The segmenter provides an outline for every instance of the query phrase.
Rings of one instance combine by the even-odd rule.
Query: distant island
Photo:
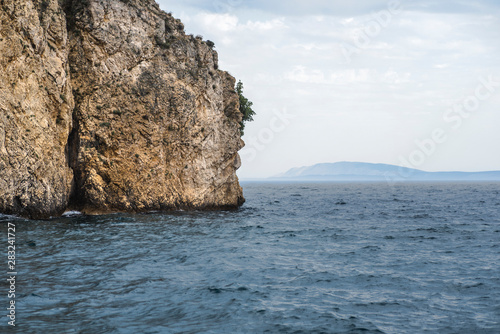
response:
[[[384,181],[393,182],[416,181],[500,181],[500,171],[470,172],[428,172],[416,169],[409,168],[386,164],[379,164],[355,162],[339,162],[335,163],[322,163],[311,166],[293,168],[284,173],[271,177],[270,180],[319,181]]]

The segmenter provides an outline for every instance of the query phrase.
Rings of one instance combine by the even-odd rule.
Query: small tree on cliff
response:
[[[245,122],[252,121],[253,121],[253,116],[256,113],[252,110],[251,106],[252,108],[253,103],[246,98],[243,94],[243,83],[239,80],[236,86],[236,90],[239,96],[239,102],[240,106],[239,109],[243,116],[242,120],[240,123],[240,132],[242,137],[244,133]]]

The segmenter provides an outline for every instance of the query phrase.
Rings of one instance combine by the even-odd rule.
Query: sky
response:
[[[220,67],[244,83],[244,95],[254,103],[255,119],[246,125],[244,139],[246,147],[241,150],[242,166],[238,172],[240,178],[264,178],[284,172],[291,168],[328,162],[349,161],[391,164],[431,171],[473,171],[500,170],[500,22],[500,2],[496,0],[462,1],[431,0],[395,1],[366,0],[352,1],[327,0],[287,1],[261,0],[159,0],[160,7],[183,21],[187,34],[199,35],[214,42],[219,56]]]

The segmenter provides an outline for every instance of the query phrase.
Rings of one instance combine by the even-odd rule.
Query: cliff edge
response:
[[[34,218],[45,218],[59,215],[69,208],[89,213],[136,212],[155,210],[233,208],[240,206],[244,201],[236,173],[240,165],[239,151],[244,145],[239,133],[240,113],[234,78],[218,69],[218,57],[211,44],[185,33],[181,22],[161,10],[153,0],[29,0],[25,1],[3,0],[0,5],[0,212]]]

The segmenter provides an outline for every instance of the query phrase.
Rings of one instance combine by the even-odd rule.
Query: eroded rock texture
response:
[[[67,139],[72,127],[73,100],[69,78],[66,20],[57,0],[45,1],[32,1],[2,0],[0,10],[0,201],[0,212],[31,217],[45,217],[62,213],[66,207],[70,196],[73,173],[68,164],[66,151]]]
[[[238,97],[234,89],[234,77],[218,69],[217,54],[203,39],[185,35],[181,22],[162,11],[153,0],[22,1],[22,5],[15,1],[2,0],[0,42],[1,57],[0,90],[1,125],[0,132],[0,211],[32,217],[42,217],[59,214],[69,206],[90,213],[121,211],[133,212],[185,208],[233,208],[244,202],[236,174],[240,161],[237,151],[244,145],[239,135]]]

